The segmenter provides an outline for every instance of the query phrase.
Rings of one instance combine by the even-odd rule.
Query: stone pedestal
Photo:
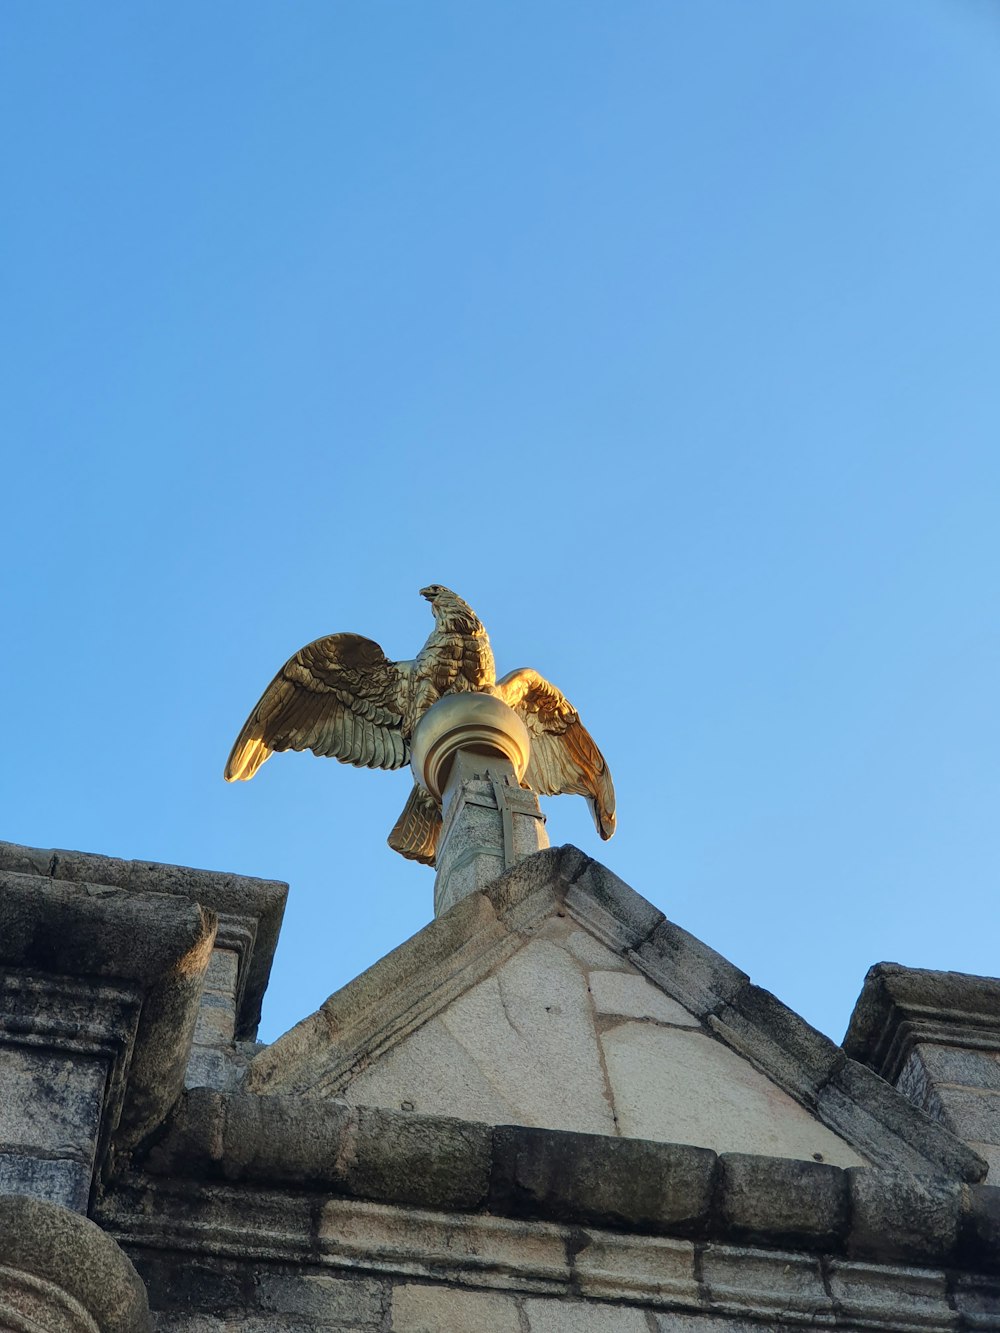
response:
[[[428,710],[415,729],[412,747],[412,767],[416,778],[443,807],[443,827],[438,843],[434,904],[435,916],[441,915],[465,897],[480,891],[519,860],[550,845],[536,795],[521,785],[530,757],[530,739],[524,723],[504,702],[488,694],[467,693],[445,697]]]
[[[520,859],[549,846],[544,819],[534,792],[521,788],[512,765],[499,757],[484,761],[482,757],[463,751],[456,757],[443,799],[443,827],[438,851],[434,898],[435,917],[441,915],[468,894],[479,892]]]

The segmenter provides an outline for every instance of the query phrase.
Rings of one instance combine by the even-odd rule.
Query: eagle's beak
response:
[[[428,586],[420,589],[420,595],[429,601],[433,603],[436,593],[436,588]]]

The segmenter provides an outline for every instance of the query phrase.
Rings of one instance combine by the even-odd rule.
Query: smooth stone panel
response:
[[[865,1165],[853,1149],[741,1057],[704,1033],[629,1021],[601,1035],[621,1133],[628,1136],[694,1144],[723,1152],[743,1152],[814,1160],[818,1152],[822,1161],[841,1166]]]
[[[519,1333],[522,1327],[517,1302],[510,1296],[493,1292],[476,1292],[442,1285],[407,1284],[394,1287],[392,1299],[391,1329],[393,1333],[480,1333]]]
[[[491,1082],[468,1050],[455,1039],[438,1017],[424,1025],[354,1078],[341,1095],[349,1102],[358,1105],[368,1104],[422,1113],[457,1116],[467,1120],[501,1123],[516,1115],[515,1107],[502,1091],[507,1080]]]
[[[477,985],[442,1012],[441,1021],[472,1058],[486,1080],[512,1104],[517,1122],[536,1126],[608,1134],[616,1132],[594,1024],[589,992],[582,971],[560,946],[544,940],[532,940],[493,975]]]
[[[590,971],[589,982],[595,1009],[598,1014],[646,1019],[682,1026],[698,1026],[698,1020],[678,1002],[666,995],[642,976],[608,971]]]

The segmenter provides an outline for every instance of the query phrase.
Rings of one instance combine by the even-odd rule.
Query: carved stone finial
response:
[[[416,779],[442,805],[442,825],[437,852],[434,902],[436,915],[440,915],[461,899],[484,888],[517,861],[549,845],[536,795],[520,785],[530,761],[530,737],[522,720],[504,702],[490,695],[467,692],[443,697],[424,714],[415,728],[411,748],[411,767]]]

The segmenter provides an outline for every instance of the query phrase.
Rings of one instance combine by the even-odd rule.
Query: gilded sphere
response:
[[[491,694],[475,692],[464,692],[444,696],[429,708],[416,725],[411,742],[411,768],[417,781],[440,802],[454,757],[461,750],[489,757],[502,757],[511,763],[519,783],[523,779],[530,756],[530,738],[525,724],[513,709]]]

